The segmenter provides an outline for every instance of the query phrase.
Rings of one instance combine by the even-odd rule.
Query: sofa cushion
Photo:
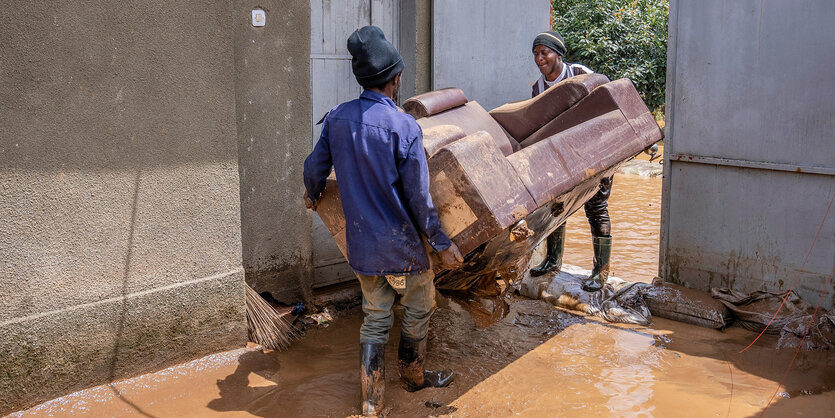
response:
[[[569,78],[560,82],[533,98],[526,100],[508,103],[492,110],[488,113],[516,140],[520,142],[588,95],[594,88],[609,82],[608,78],[601,74],[592,73]]]
[[[566,169],[564,162],[547,141],[542,141],[517,152],[507,158],[509,162],[516,172],[538,206],[546,204],[557,196],[556,190],[565,188],[571,185],[571,177]]]
[[[521,142],[522,147],[526,147],[586,121],[602,115],[614,110],[621,110],[638,135],[644,137],[650,144],[662,138],[663,136],[654,119],[630,80],[626,79],[620,79],[595,88],[588,96],[577,102],[574,106],[540,128]]]
[[[594,176],[604,170],[615,166],[624,160],[640,152],[647,146],[642,144],[622,112],[616,109],[568,129],[550,137],[546,141],[561,158],[574,185]],[[558,196],[569,189],[557,189],[553,192]]]
[[[529,146],[509,157],[508,160],[539,207],[543,205],[600,172],[639,152],[643,147],[627,119],[620,110],[615,110],[575,126]]]
[[[460,106],[426,117],[417,119],[418,124],[425,130],[429,128],[441,125],[454,125],[460,127],[468,136],[479,131],[486,131],[490,136],[500,150],[502,154],[506,156],[511,154],[521,148],[517,142],[509,137],[503,128],[476,102],[472,101]]]

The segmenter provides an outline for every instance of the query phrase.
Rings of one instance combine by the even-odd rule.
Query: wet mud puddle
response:
[[[657,275],[661,205],[661,177],[650,178],[626,174],[616,174],[613,181],[613,186],[609,202],[609,212],[612,225],[613,241],[612,245],[611,266],[613,275],[628,281],[650,282]],[[580,209],[571,216],[566,223],[566,239],[564,263],[591,269],[593,256],[591,232],[584,211]]]
[[[399,332],[396,324],[386,350],[388,416],[398,417],[437,416],[759,416],[832,416],[835,404],[835,352],[801,352],[783,385],[777,388],[794,351],[774,349],[777,341],[767,335],[745,353],[738,354],[756,335],[739,328],[717,331],[656,318],[652,326],[615,325],[564,311],[544,302],[513,296],[499,319],[490,308],[485,313],[490,326],[464,311],[471,308],[441,297],[430,327],[428,368],[454,368],[459,376],[449,388],[408,393],[400,387],[396,367],[396,348]],[[40,405],[11,416],[137,416],[174,417],[241,416],[286,417],[348,416],[359,412],[359,329],[363,313],[357,309],[340,313],[330,327],[314,329],[284,353],[267,353],[248,348],[220,353],[149,374],[81,391]],[[615,276],[634,281],[650,281],[657,272],[661,179],[618,174],[615,178],[610,204],[614,241],[612,261]],[[565,263],[591,268],[591,236],[582,210],[569,219]],[[779,392],[766,410],[774,391]]]
[[[509,315],[490,327],[482,329],[458,305],[442,299],[431,326],[427,367],[452,367],[459,374],[455,382],[447,389],[426,389],[412,394],[400,388],[396,368],[396,348],[398,329],[394,329],[386,351],[388,416],[666,416],[754,416],[764,410],[794,352],[788,350],[774,351],[775,340],[768,337],[743,354],[736,353],[756,336],[736,327],[719,332],[657,318],[651,327],[614,325],[571,314],[539,301],[513,298]],[[252,416],[273,417],[348,416],[360,412],[358,329],[363,315],[358,309],[342,313],[329,328],[315,329],[284,353],[265,353],[250,349],[221,353],[154,373],[68,395],[12,416],[51,416],[74,415],[105,416]],[[802,353],[765,416],[830,416],[835,404],[835,352]]]

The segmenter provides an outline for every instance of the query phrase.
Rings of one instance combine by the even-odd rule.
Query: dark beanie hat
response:
[[[403,70],[404,66],[401,56],[395,47],[386,39],[382,30],[375,26],[365,26],[353,32],[348,39],[347,47],[352,57],[352,66],[353,72],[359,84],[364,87],[376,86],[387,82]]]
[[[563,40],[561,36],[558,32],[554,31],[549,31],[547,32],[543,32],[537,35],[533,42],[532,49],[539,45],[543,45],[553,50],[561,56],[565,55],[567,51]]]

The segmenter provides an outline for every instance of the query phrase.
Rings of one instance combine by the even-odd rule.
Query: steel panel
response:
[[[673,153],[800,165],[835,167],[835,24],[835,2],[828,0],[801,0],[788,2],[752,0],[718,1],[676,1],[673,8],[679,15],[674,58],[677,83],[671,86],[675,97],[676,135],[688,139],[674,142],[669,150]]]
[[[832,211],[820,227],[835,190],[835,141],[832,133],[835,126],[835,74],[832,70],[835,47],[835,2],[828,0],[801,0],[790,2],[766,2],[755,0],[670,1],[667,85],[667,114],[659,274],[667,280],[704,290],[725,285],[741,291],[766,290],[786,290],[797,276],[797,290],[804,299],[815,304],[822,289],[830,291],[822,306],[833,308],[833,286],[823,289],[835,262],[835,215]],[[822,231],[810,253],[812,242],[819,227]],[[809,258],[803,272],[799,271],[807,254]]]
[[[454,2],[444,1],[433,1],[433,88],[460,87],[470,100],[478,101],[485,109],[490,110],[508,102],[530,98],[531,85],[541,74],[534,63],[531,48],[533,40],[538,33],[549,29],[550,3],[546,0],[519,0],[510,2],[498,0],[459,0]]]

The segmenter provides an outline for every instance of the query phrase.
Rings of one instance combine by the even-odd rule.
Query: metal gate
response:
[[[665,164],[662,203],[662,227],[660,275],[667,280],[701,290],[724,286],[743,292],[764,291],[783,292],[795,283],[794,291],[813,304],[824,290],[830,292],[821,305],[827,309],[835,305],[835,297],[826,283],[835,262],[835,218],[827,209],[835,190],[835,118],[835,74],[832,70],[832,59],[835,55],[835,4],[830,0],[801,0],[790,2],[764,2],[757,0],[729,1],[670,1]]]

